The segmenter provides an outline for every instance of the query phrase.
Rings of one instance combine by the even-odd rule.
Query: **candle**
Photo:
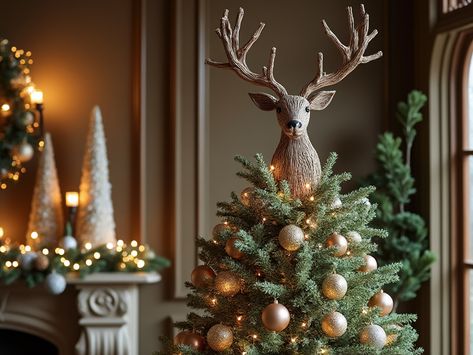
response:
[[[43,102],[43,92],[39,90],[34,90],[31,94],[31,102],[35,104],[42,104]]]
[[[66,192],[66,206],[69,207],[77,207],[79,203],[79,193],[77,192]]]

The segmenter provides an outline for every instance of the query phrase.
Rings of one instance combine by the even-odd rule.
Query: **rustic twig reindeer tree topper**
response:
[[[239,38],[239,33],[244,11],[240,9],[233,29],[228,18],[228,10],[225,10],[220,26],[215,32],[222,41],[228,62],[217,62],[210,59],[205,60],[207,64],[220,68],[232,69],[243,79],[257,85],[267,87],[275,93],[277,97],[264,93],[249,93],[250,97],[259,108],[266,111],[276,110],[278,121],[282,131],[280,141],[272,159],[272,163],[275,178],[279,181],[284,180],[289,181],[294,197],[302,197],[309,193],[312,187],[317,185],[320,179],[321,169],[319,158],[308,137],[307,130],[311,110],[323,110],[329,105],[336,91],[319,91],[323,88],[337,84],[342,80],[361,63],[367,63],[381,57],[382,51],[372,55],[364,56],[369,43],[377,34],[377,29],[369,33],[369,16],[361,4],[360,9],[361,21],[359,25],[355,26],[353,12],[351,7],[347,7],[350,37],[348,45],[344,45],[323,20],[323,25],[327,35],[341,53],[343,60],[342,66],[333,73],[325,73],[323,67],[323,54],[319,52],[317,60],[316,74],[314,78],[304,86],[299,95],[289,95],[284,87],[274,77],[274,64],[276,53],[276,47],[271,48],[268,66],[263,66],[261,75],[251,71],[246,62],[247,55],[251,47],[258,39],[265,25],[263,22],[246,44],[240,47]]]

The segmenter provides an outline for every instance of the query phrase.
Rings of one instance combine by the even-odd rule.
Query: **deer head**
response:
[[[369,16],[361,4],[360,9],[361,22],[356,28],[352,8],[347,7],[350,37],[348,45],[344,45],[330,29],[325,21],[323,21],[325,32],[341,53],[343,61],[341,67],[333,73],[325,73],[323,66],[323,54],[319,53],[317,59],[316,74],[314,78],[306,84],[298,95],[289,95],[283,85],[276,81],[274,74],[274,66],[276,54],[276,47],[271,48],[268,66],[263,66],[261,74],[251,71],[246,63],[246,58],[250,49],[260,36],[265,25],[263,22],[244,46],[240,47],[239,33],[244,13],[240,7],[233,29],[230,23],[227,9],[221,19],[220,28],[216,29],[216,33],[221,40],[227,57],[228,62],[218,62],[207,58],[206,63],[215,67],[230,69],[243,79],[256,85],[266,87],[274,92],[276,96],[265,93],[249,93],[250,97],[259,108],[266,111],[275,110],[282,133],[280,142],[273,157],[272,163],[276,180],[288,180],[291,186],[293,194],[297,197],[302,197],[311,191],[306,186],[314,187],[320,181],[320,161],[307,135],[307,129],[310,119],[310,110],[323,110],[329,105],[336,91],[325,91],[320,89],[332,86],[340,82],[361,63],[367,63],[381,57],[382,52],[366,56],[364,55],[369,43],[377,34],[377,29],[369,33]]]

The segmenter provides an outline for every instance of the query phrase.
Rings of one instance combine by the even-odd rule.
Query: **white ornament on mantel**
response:
[[[79,291],[78,302],[80,317],[79,323],[82,328],[81,336],[76,346],[76,355],[139,355],[138,341],[139,335],[138,329],[139,325],[139,290],[138,285],[155,283],[160,281],[161,277],[158,273],[96,273],[81,279],[77,274],[68,274],[68,284],[74,284]]]
[[[114,214],[111,193],[111,185],[109,181],[108,159],[106,149],[106,143],[100,108],[96,105],[91,113],[88,135],[82,169],[82,175],[80,187],[80,198],[77,221],[77,237],[82,244],[89,242],[95,247],[108,243],[116,243]]]
[[[52,247],[56,245],[58,238],[62,232],[63,224],[63,217],[62,200],[57,173],[52,142],[50,134],[46,133],[44,140],[45,144],[44,149],[40,157],[39,162],[31,208],[27,233],[27,243],[36,249],[41,246],[47,246]],[[38,233],[38,238],[34,239],[30,237],[32,232]]]

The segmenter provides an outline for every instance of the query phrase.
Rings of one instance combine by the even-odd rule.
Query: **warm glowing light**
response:
[[[351,255],[351,253],[352,252],[348,251],[346,253],[347,256]]]
[[[271,171],[274,171],[275,170],[275,166],[271,165],[270,168]]]
[[[0,186],[1,189],[4,190],[7,188],[7,184],[6,183],[2,183]]]
[[[10,261],[6,261],[5,264],[5,266],[9,268],[10,267],[12,266],[12,262]]]
[[[43,92],[39,90],[36,90],[32,92],[30,98],[31,98],[31,102],[35,104],[42,104],[43,102]]]
[[[66,192],[66,206],[69,207],[77,207],[79,204],[79,193],[77,192]]]
[[[141,269],[142,268],[145,266],[145,261],[140,259],[140,260],[137,261],[137,267]]]
[[[291,339],[291,343],[294,343],[298,340],[296,339],[298,338],[294,337],[292,338]]]
[[[217,304],[217,300],[218,299],[214,298],[211,300],[211,304],[215,306]]]
[[[307,327],[307,323],[305,322],[304,321],[301,325],[302,328],[306,328]]]
[[[30,252],[31,250],[31,246],[27,245],[26,245],[24,249],[26,252]]]
[[[18,261],[13,261],[12,264],[13,267],[15,268],[19,266],[19,265]]]
[[[304,237],[305,240],[308,240],[309,239],[309,235],[307,234],[305,234]]]
[[[91,259],[87,259],[85,262],[85,263],[87,266],[91,266],[93,262],[92,261]]]
[[[122,247],[123,247],[124,243],[124,241],[122,240],[118,240],[117,242],[117,246]]]
[[[38,237],[38,233],[35,231],[34,230],[31,234],[31,239],[36,240]]]
[[[73,268],[74,270],[78,271],[80,269],[80,265],[78,263],[74,263]]]
[[[307,189],[310,189],[311,186],[310,183],[306,183],[305,186]]]
[[[122,269],[125,269],[126,268],[126,264],[122,262],[120,265],[121,270]]]
[[[316,200],[315,199],[314,196],[310,196],[309,200],[312,201]]]
[[[64,260],[63,264],[64,262],[64,266],[69,267],[71,263],[70,262],[69,260]]]
[[[138,256],[138,252],[136,250],[132,250],[131,252],[131,256],[136,257]]]
[[[92,249],[92,244],[90,242],[86,242],[84,246],[85,248],[85,249],[89,250]]]
[[[310,218],[309,220],[308,218],[306,221],[306,224],[310,224],[311,222]]]
[[[45,255],[48,255],[49,254],[49,250],[47,248],[43,248],[45,249],[42,249],[42,253]]]
[[[4,103],[1,107],[1,111],[4,112],[8,112],[10,109],[10,105],[6,103]]]
[[[4,238],[3,237],[5,233],[4,234],[4,230],[1,226],[0,228],[0,238]]]
[[[93,256],[94,256],[95,260],[96,258],[97,260],[101,258],[101,254],[99,252],[95,252]]]
[[[115,248],[114,247],[113,243],[110,242],[106,244],[107,249],[111,250],[111,249]]]
[[[8,249],[4,246],[0,246],[0,251],[1,253],[5,253],[7,250]]]
[[[252,337],[255,341],[258,337],[257,334],[253,334]]]
[[[145,247],[144,245],[140,245],[138,249],[139,249],[140,252],[144,252],[146,248]]]
[[[236,317],[236,318],[238,322],[242,321],[243,317],[244,316],[240,315]]]
[[[139,245],[138,244],[136,240],[132,240],[131,244],[130,245],[134,248],[135,248]]]

